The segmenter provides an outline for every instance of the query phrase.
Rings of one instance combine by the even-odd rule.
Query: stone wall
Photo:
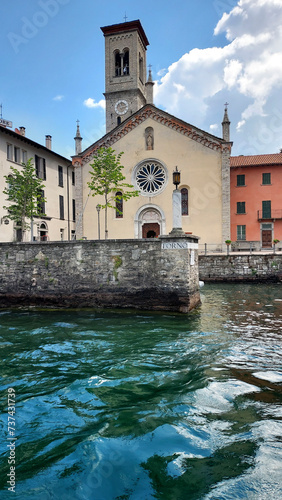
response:
[[[131,308],[187,312],[199,303],[197,238],[190,237],[180,238],[163,237],[158,239],[56,242],[36,243],[4,243],[0,245],[0,307],[24,305],[72,307],[96,307]]]
[[[255,253],[247,255],[210,255],[206,256],[202,255],[199,256],[199,274],[200,280],[207,281],[230,281],[251,281],[255,282],[264,281],[278,281],[282,280],[282,254],[253,254]]]

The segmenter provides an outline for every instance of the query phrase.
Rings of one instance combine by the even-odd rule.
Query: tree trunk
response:
[[[105,240],[109,239],[108,238],[108,234],[107,221],[107,191],[105,194],[105,203],[106,201],[105,205],[106,203],[105,212]]]

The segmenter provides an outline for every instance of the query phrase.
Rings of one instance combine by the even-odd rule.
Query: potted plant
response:
[[[227,239],[226,241],[225,239],[225,242],[227,246],[227,255],[229,255],[229,248],[231,244],[231,240]]]
[[[281,241],[278,239],[274,239],[273,242],[275,244],[279,243]]]

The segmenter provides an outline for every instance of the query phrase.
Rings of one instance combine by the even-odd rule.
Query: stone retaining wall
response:
[[[208,282],[209,281],[234,281],[232,282],[251,281],[255,282],[264,281],[282,281],[282,254],[253,254],[246,255],[199,255],[199,274],[200,280]]]
[[[122,240],[27,243],[0,243],[0,307],[25,305],[69,307],[94,307],[131,308],[187,312],[199,303],[197,238],[188,236],[184,238],[164,238],[144,240]]]

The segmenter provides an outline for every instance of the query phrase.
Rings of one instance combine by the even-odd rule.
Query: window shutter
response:
[[[271,218],[271,201],[267,200],[268,201],[262,201],[262,217],[263,219],[267,219]]]
[[[64,197],[60,195],[59,196],[59,202],[60,218],[61,220],[64,219]]]
[[[43,161],[43,180],[46,180],[46,162],[44,158],[42,159]]]
[[[39,179],[39,158],[36,154],[35,156],[35,163],[36,175]]]

